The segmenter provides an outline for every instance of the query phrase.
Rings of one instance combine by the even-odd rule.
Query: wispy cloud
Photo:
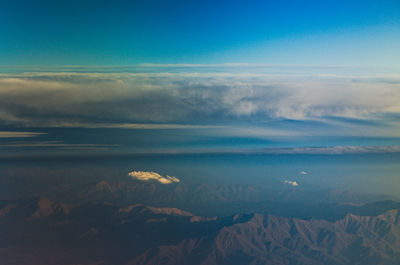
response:
[[[189,148],[169,148],[162,150],[155,150],[140,152],[137,154],[260,154],[258,155],[267,154],[279,155],[292,154],[306,154],[336,155],[355,154],[373,154],[396,153],[400,153],[400,146],[331,146],[329,147],[309,147],[267,148],[262,149],[232,148],[201,148],[197,149]],[[300,171],[299,175],[308,175],[307,171]]]
[[[84,143],[86,144],[80,143],[66,143],[59,141],[21,141],[17,142],[13,141],[15,142],[10,142],[0,143],[0,149],[3,148],[29,148],[33,149],[38,148],[42,148],[65,149],[94,149],[92,150],[101,149],[107,149],[119,147],[119,145],[117,144],[96,144]]]
[[[167,124],[159,123],[100,123],[68,122],[51,122],[45,125],[52,127],[71,128],[108,128],[131,129],[161,130],[174,129],[210,129],[225,128],[221,125],[209,125],[187,124],[183,124],[165,123]],[[37,127],[41,127],[40,125]]]
[[[352,154],[375,153],[396,153],[400,152],[400,146],[331,146],[329,147],[309,147],[287,148],[268,148],[263,150],[262,153],[279,154],[325,154],[329,155],[342,154]],[[299,173],[301,174],[306,175],[307,173],[303,171]]]
[[[0,131],[0,138],[23,138],[40,136],[41,135],[45,134],[47,133],[37,132],[32,132],[14,131]]]
[[[176,182],[180,182],[181,181],[177,178],[172,176],[165,175],[167,176],[162,176],[159,174],[155,172],[139,171],[131,171],[133,172],[129,172],[128,175],[129,176],[134,179],[136,179],[142,181],[156,180],[162,184],[170,184]]]

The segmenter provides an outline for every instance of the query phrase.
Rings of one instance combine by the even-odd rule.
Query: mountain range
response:
[[[87,265],[100,264],[106,265],[197,264],[322,264],[371,264],[398,265],[400,260],[400,203],[392,201],[385,201],[363,204],[358,206],[352,205],[330,204],[342,209],[334,218],[305,218],[301,216],[287,217],[265,212],[239,213],[225,216],[200,216],[174,207],[155,207],[142,204],[120,205],[108,202],[73,204],[51,200],[42,196],[33,199],[0,201],[0,264],[29,264],[33,265],[46,264],[70,265],[75,264]],[[303,213],[308,211],[305,203]]]

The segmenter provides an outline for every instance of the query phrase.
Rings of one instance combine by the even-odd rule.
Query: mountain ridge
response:
[[[82,264],[126,265],[177,264],[209,265],[222,264],[262,264],[269,263],[281,265],[300,264],[330,265],[367,264],[397,265],[400,258],[400,208],[394,208],[373,216],[361,216],[350,212],[339,220],[331,221],[316,218],[306,219],[256,213],[238,213],[230,216],[210,218],[196,215],[176,208],[163,208],[138,204],[123,206],[107,203],[68,205],[40,197],[29,200],[0,202],[0,212],[5,212],[0,217],[0,227],[8,229],[0,229],[0,264],[25,264],[38,265],[42,263],[63,265]],[[377,207],[390,208],[395,205],[387,201],[366,206],[373,208]],[[66,252],[72,253],[66,258]]]

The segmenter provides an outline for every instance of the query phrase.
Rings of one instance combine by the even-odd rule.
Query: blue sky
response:
[[[2,1],[0,9],[0,64],[5,65],[128,65],[142,63],[228,63],[235,62],[277,64],[315,65],[376,66],[399,66],[400,56],[400,1],[73,1]]]

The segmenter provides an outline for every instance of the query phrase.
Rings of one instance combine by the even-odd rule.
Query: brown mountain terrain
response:
[[[121,207],[111,203],[74,205],[57,202],[44,198],[38,198],[22,201],[0,201],[0,264],[58,264],[62,265],[83,264],[147,264],[325,264],[375,264],[394,265],[400,262],[400,214],[399,207],[389,201],[361,206],[367,209],[383,208],[383,213],[368,216],[349,213],[342,218],[335,221],[283,217],[269,214],[237,214],[226,217],[211,218],[198,216],[176,208],[151,207],[140,204]]]
[[[375,217],[363,217],[350,214],[343,219],[335,222],[329,222],[322,220],[303,220],[295,218],[285,218],[274,216],[256,214],[248,221],[231,225],[220,230],[215,235],[194,239],[187,239],[175,245],[166,245],[147,251],[140,256],[132,260],[129,264],[246,264],[372,264],[400,264],[400,212],[396,209]]]

